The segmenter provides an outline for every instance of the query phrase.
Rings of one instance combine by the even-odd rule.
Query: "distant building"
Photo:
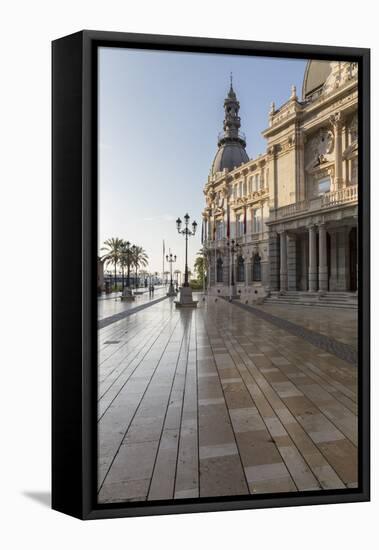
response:
[[[105,290],[104,271],[104,260],[103,260],[98,257],[97,260],[97,292],[101,292]]]
[[[270,293],[295,291],[324,292],[357,290],[358,142],[358,122],[357,115],[358,93],[357,64],[348,62],[309,61],[305,71],[301,101],[293,85],[288,102],[276,109],[273,103],[270,111],[268,127],[263,134],[267,141],[267,152],[254,159],[249,159],[246,152],[246,138],[240,131],[239,103],[232,85],[224,104],[225,115],[223,132],[218,138],[218,148],[204,191],[207,207],[203,210],[204,242],[209,264],[208,286],[211,293],[229,296],[232,277],[231,263],[234,258],[235,292],[243,297],[262,298]],[[239,245],[233,259],[230,251],[232,238]]]

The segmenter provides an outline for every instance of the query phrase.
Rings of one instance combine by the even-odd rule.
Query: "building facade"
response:
[[[255,159],[249,159],[246,152],[246,138],[240,131],[239,105],[232,83],[224,105],[224,130],[218,140],[218,148],[204,191],[207,207],[203,210],[204,246],[208,261],[208,288],[211,293],[226,296],[233,294],[256,301],[276,292],[356,292],[358,282],[357,224],[358,208],[358,84],[356,63],[345,62],[309,61],[305,71],[301,100],[293,85],[288,101],[277,109],[272,103],[267,129],[261,132],[267,141],[267,152]]]

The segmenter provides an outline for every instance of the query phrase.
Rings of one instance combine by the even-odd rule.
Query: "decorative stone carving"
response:
[[[323,89],[323,94],[327,94],[331,93],[352,79],[357,78],[358,72],[358,64],[350,62],[339,62],[331,62],[332,70],[325,83]]]
[[[350,138],[351,142],[357,142],[358,140],[358,118],[357,113],[355,113],[350,122],[348,126],[348,130],[350,135]]]
[[[322,128],[318,133],[308,140],[305,146],[306,160],[306,171],[309,172],[321,165],[332,160],[331,155],[334,149],[334,134],[330,129]]]
[[[349,135],[349,143],[348,147],[344,150],[343,155],[343,159],[350,159],[357,155],[358,149],[358,118],[356,112],[349,122],[347,126],[347,130]]]

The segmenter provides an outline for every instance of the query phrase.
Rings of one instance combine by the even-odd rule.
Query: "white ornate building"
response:
[[[232,86],[224,103],[224,132],[219,136],[218,148],[204,191],[207,205],[203,212],[204,232],[204,244],[209,264],[208,286],[211,293],[223,295],[234,293],[244,298],[258,299],[276,292],[304,291],[311,292],[357,291],[358,139],[358,124],[357,115],[358,93],[357,65],[349,62],[309,61],[305,71],[301,100],[293,86],[287,102],[277,109],[272,105],[269,115],[268,128],[262,132],[267,141],[267,152],[255,159],[249,159],[245,149],[247,140],[240,131],[239,104]]]

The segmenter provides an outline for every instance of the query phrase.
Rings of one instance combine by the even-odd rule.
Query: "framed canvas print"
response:
[[[53,41],[53,509],[84,519],[364,501],[369,500],[369,285],[369,50],[365,49],[85,31]]]

